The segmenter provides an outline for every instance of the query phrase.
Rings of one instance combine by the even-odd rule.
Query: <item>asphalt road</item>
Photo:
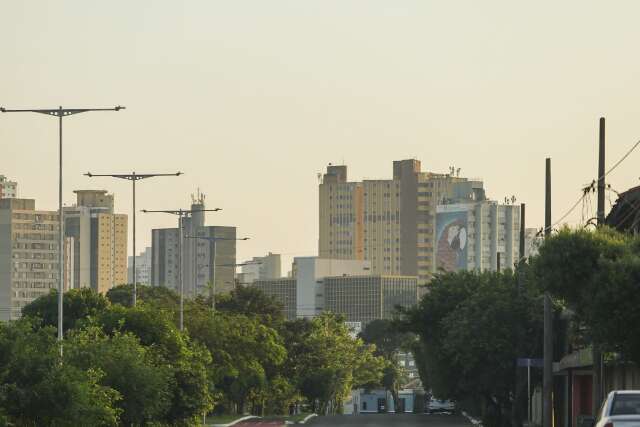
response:
[[[355,426],[378,427],[410,427],[415,426],[438,427],[470,427],[472,424],[463,417],[454,415],[401,414],[368,414],[364,415],[344,415],[320,417],[315,417],[305,424],[311,427]],[[271,421],[263,421],[257,420],[253,422],[244,422],[235,426],[255,427],[264,426],[275,427],[282,426],[282,423]]]
[[[470,427],[472,424],[462,416],[450,415],[407,414],[363,414],[355,416],[341,416],[319,417],[315,418],[307,424],[311,427],[340,426],[354,426],[385,427],[393,426],[402,427],[420,426],[437,427]]]

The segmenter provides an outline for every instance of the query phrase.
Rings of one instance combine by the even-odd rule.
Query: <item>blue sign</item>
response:
[[[544,360],[542,359],[521,358],[517,358],[517,366],[520,367],[531,367],[542,368],[544,364]]]

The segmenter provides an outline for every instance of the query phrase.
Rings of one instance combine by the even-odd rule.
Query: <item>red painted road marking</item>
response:
[[[247,421],[236,424],[236,426],[265,426],[278,427],[286,425],[283,422],[279,421],[254,421],[256,422],[248,421]]]

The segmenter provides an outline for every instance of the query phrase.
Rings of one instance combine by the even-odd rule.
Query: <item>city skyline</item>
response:
[[[104,189],[116,195],[116,211],[131,215],[129,183],[93,182],[81,175],[86,172],[185,171],[181,180],[150,182],[138,192],[138,208],[185,207],[198,186],[209,196],[208,204],[225,209],[209,221],[219,225],[233,225],[253,239],[238,249],[238,260],[274,251],[287,257],[316,254],[318,241],[317,175],[330,163],[348,165],[351,179],[390,178],[389,161],[418,158],[427,170],[446,173],[450,165],[461,168],[463,176],[483,178],[488,197],[499,201],[512,195],[527,205],[527,227],[539,227],[543,224],[544,157],[552,157],[554,222],[564,214],[596,174],[598,117],[607,117],[607,164],[610,168],[640,137],[636,102],[640,88],[633,78],[640,73],[640,60],[632,55],[640,31],[632,22],[640,5],[623,1],[625,7],[613,8],[594,2],[541,2],[524,11],[504,2],[447,4],[406,1],[392,3],[362,2],[280,2],[232,4],[204,2],[189,6],[158,2],[151,5],[116,3],[108,5],[68,2],[63,5],[7,3],[0,24],[17,37],[1,39],[3,79],[0,83],[1,105],[18,108],[125,104],[127,110],[116,116],[82,115],[65,125],[65,203],[71,206],[74,189]],[[56,123],[42,117],[0,116],[1,173],[20,185],[20,197],[36,199],[40,209],[54,210],[57,205]],[[638,184],[637,151],[606,179],[619,192]],[[173,218],[139,216],[138,246],[150,246],[151,229],[174,226]],[[583,214],[581,205],[566,219],[571,225],[581,222]],[[53,45],[45,28],[54,29],[66,42]]]

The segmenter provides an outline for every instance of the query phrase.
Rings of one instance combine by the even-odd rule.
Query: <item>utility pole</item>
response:
[[[520,225],[519,258],[519,262],[523,262],[525,257],[525,232],[526,228],[525,225],[525,204],[521,202],[520,208],[521,206],[520,213]]]
[[[171,173],[167,174],[162,173],[142,174],[136,173],[135,171],[130,174],[93,174],[89,171],[84,175],[90,177],[109,177],[128,180],[132,182],[132,219],[133,227],[132,234],[133,252],[132,265],[133,271],[132,273],[133,283],[132,306],[135,307],[137,302],[137,282],[136,259],[137,254],[136,251],[136,182],[139,180],[161,176],[179,176],[183,174],[182,172]]]
[[[58,341],[62,344],[63,336],[63,313],[64,273],[64,221],[62,197],[63,191],[63,118],[68,116],[86,112],[97,111],[119,111],[126,108],[122,106],[118,106],[111,108],[64,108],[60,105],[58,108],[50,109],[7,109],[0,106],[0,112],[29,112],[43,114],[58,117],[59,121],[59,175],[58,179],[59,201],[59,238],[58,247],[59,251],[58,266],[59,273],[58,296]],[[60,345],[60,354],[62,357],[62,345]]]
[[[598,170],[597,193],[597,223],[598,227],[603,226],[605,221],[605,117],[599,118],[599,149]],[[600,346],[593,341],[592,346],[593,370],[592,398],[593,398],[592,412],[594,417],[597,416],[598,409],[602,400],[602,384],[603,380],[602,375],[602,354]]]
[[[552,397],[553,389],[553,315],[551,298],[548,291],[544,293],[544,341],[543,386],[543,427],[553,427],[553,401]],[[545,183],[545,238],[549,237],[551,233],[551,158],[546,158]]]

